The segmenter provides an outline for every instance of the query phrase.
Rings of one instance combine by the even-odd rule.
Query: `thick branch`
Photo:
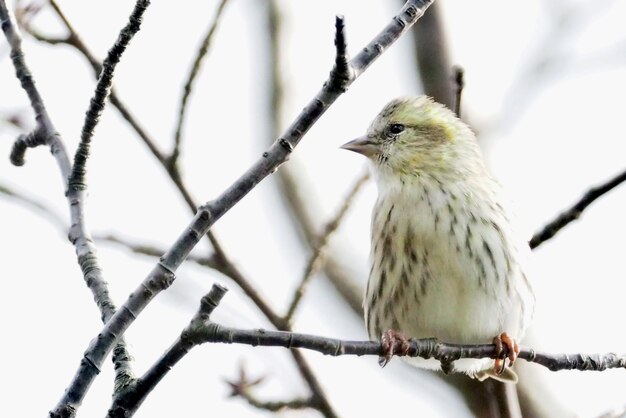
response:
[[[571,222],[579,218],[583,211],[592,203],[597,199],[622,183],[626,180],[626,170],[605,183],[589,189],[582,197],[582,198],[571,207],[560,214],[552,221],[545,226],[533,236],[529,243],[530,247],[534,249],[557,234],[561,229]]]
[[[420,18],[433,0],[410,0],[385,29],[353,59],[349,62],[350,74],[338,74],[336,70],[332,71],[329,78],[320,91],[304,109],[282,137],[277,140],[249,170],[215,200],[211,201],[199,208],[198,212],[186,229],[145,279],[107,323],[87,349],[75,376],[67,389],[66,394],[57,406],[53,414],[66,408],[70,397],[75,405],[79,405],[99,371],[100,367],[113,345],[152,299],[161,291],[169,287],[175,279],[175,272],[203,235],[207,233],[210,227],[259,183],[286,161],[293,149],[316,121],[359,75],[411,26]],[[345,78],[344,84],[336,82]]]
[[[225,327],[211,321],[210,317],[228,290],[220,285],[214,284],[210,292],[201,299],[200,308],[176,341],[145,375],[137,380],[137,384],[116,398],[108,416],[113,417],[131,417],[137,409],[156,385],[194,346],[206,343],[242,344],[256,347],[261,346],[283,347],[291,349],[302,348],[333,356],[355,355],[360,356],[368,355],[381,356],[384,352],[382,343],[372,341],[350,341],[305,334],[260,329],[248,330]],[[521,347],[519,358],[541,365],[553,371],[563,370],[602,371],[613,368],[626,368],[626,356],[612,353],[604,354],[557,354],[541,353],[529,348]],[[409,350],[405,354],[398,352],[393,354],[427,359],[434,358],[449,366],[444,369],[449,373],[454,372],[454,361],[464,358],[496,358],[497,350],[494,344],[452,344],[441,342],[433,338],[409,340]],[[403,350],[398,345],[397,350]]]

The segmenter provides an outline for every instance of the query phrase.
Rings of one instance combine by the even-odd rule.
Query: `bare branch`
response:
[[[30,71],[26,65],[21,47],[21,40],[11,20],[4,0],[0,0],[0,20],[3,32],[11,48],[11,56],[17,77],[28,96],[35,114],[37,126],[34,131],[26,136],[20,136],[11,153],[11,160],[15,163],[23,163],[25,150],[32,145],[48,145],[57,163],[62,177],[70,212],[71,225],[68,237],[74,246],[78,263],[81,269],[84,280],[93,295],[101,314],[102,321],[106,322],[113,314],[116,308],[109,294],[108,287],[98,263],[95,246],[86,227],[83,207],[84,197],[83,192],[72,192],[68,186],[68,180],[72,167],[63,142],[50,119],[42,99],[36,87]],[[115,380],[116,387],[121,387],[134,377],[130,366],[131,356],[123,339],[119,338],[113,354],[116,375]],[[68,403],[68,413],[73,413],[73,406]]]
[[[153,154],[161,163],[165,165],[166,158],[162,152],[158,149],[156,143],[128,110],[126,106],[118,96],[113,86],[110,89],[109,99],[112,105],[119,111],[122,116],[132,127]],[[71,24],[55,0],[49,0],[52,7],[68,31],[67,43],[66,44],[75,48],[85,57],[91,66],[97,79],[102,70],[102,64],[89,50],[78,33]],[[192,206],[195,210],[196,205]]]
[[[292,320],[295,312],[303,296],[307,286],[311,278],[321,267],[325,261],[325,251],[331,236],[337,229],[343,220],[348,210],[352,204],[357,194],[365,183],[369,180],[369,172],[366,172],[359,177],[344,200],[340,208],[334,217],[327,223],[321,236],[317,244],[313,249],[313,253],[308,262],[303,276],[292,297],[290,305],[285,315],[285,319],[289,324]]]
[[[21,2],[18,0],[16,2],[16,9],[15,16],[18,26],[25,32],[32,36],[37,40],[51,45],[64,44],[69,42],[69,36],[62,37],[56,36],[50,36],[42,33],[35,29],[31,24],[31,20],[41,11],[43,4],[39,4],[33,8],[33,3],[28,4],[25,6],[18,6]]]
[[[158,149],[156,143],[130,112],[112,87],[109,98],[113,106],[118,109],[123,118],[127,121],[165,169],[169,177],[178,189],[189,209],[195,213],[198,206],[184,182],[177,166],[171,164],[169,159]],[[218,270],[234,280],[268,318],[274,324],[280,322],[280,318],[274,313],[266,302],[261,298],[259,293],[230,260],[213,231],[208,231],[207,236],[215,251],[215,254],[203,260],[213,260]],[[94,70],[96,78],[101,71],[102,65],[90,52],[58,5],[54,0],[50,0],[52,7],[64,24],[69,32],[68,45],[75,47],[89,62]],[[159,256],[165,252],[162,251]]]
[[[307,105],[289,128],[263,155],[255,164],[216,199],[201,206],[189,225],[169,250],[161,257],[160,261],[97,335],[86,351],[74,378],[66,390],[66,394],[71,394],[73,408],[79,405],[97,374],[101,365],[114,344],[152,299],[161,291],[168,288],[175,279],[175,272],[208,229],[261,181],[284,163],[305,134],[317,120],[357,77],[412,25],[420,18],[433,0],[413,0],[408,2],[380,34],[375,37],[359,54],[349,62],[350,74],[339,74],[336,68],[332,71],[327,81],[311,102]],[[64,411],[69,404],[65,396],[54,411]],[[347,77],[346,83],[336,82]]]
[[[77,150],[74,157],[74,163],[68,184],[69,190],[86,190],[85,178],[86,172],[86,163],[89,156],[90,146],[94,131],[104,108],[106,99],[110,92],[115,68],[130,41],[139,30],[144,12],[150,4],[150,0],[137,0],[134,8],[130,16],[127,24],[121,31],[117,40],[109,51],[103,64],[94,95],[90,101],[89,107],[86,113],[81,135],[81,139]]]
[[[201,266],[213,269],[219,272],[230,279],[241,288],[244,293],[259,309],[268,319],[275,326],[280,329],[284,327],[284,320],[277,314],[273,310],[268,303],[254,286],[237,270],[233,264],[226,262],[215,253],[212,256],[204,257],[193,255],[189,255],[187,259]],[[162,256],[167,250],[160,248],[145,244],[134,243],[116,236],[110,235],[95,236],[95,240],[121,245],[135,253],[158,258]]]
[[[225,381],[231,389],[230,397],[240,397],[247,401],[249,405],[262,410],[273,412],[277,412],[286,409],[297,410],[299,409],[314,408],[314,400],[312,397],[306,398],[297,398],[286,401],[262,401],[257,398],[251,393],[251,389],[259,384],[265,379],[262,377],[251,380],[248,378],[244,368],[241,365],[237,380],[229,380],[225,379]]]
[[[288,330],[287,326],[284,320],[278,315],[273,310],[257,289],[251,284],[228,258],[212,231],[209,231],[207,235],[215,250],[214,254],[208,257],[191,256],[190,260],[206,267],[215,269],[234,281],[277,329]],[[110,96],[111,102],[134,129],[166,170],[169,176],[176,186],[190,209],[194,211],[197,206],[186,187],[176,165],[172,165],[157,148],[154,142],[134,118],[113,89]],[[304,358],[294,351],[292,355],[301,373],[313,392],[312,399],[315,399],[319,409],[329,416],[334,415],[330,406]],[[69,38],[69,45],[74,47],[87,58],[97,75],[101,69],[101,65],[89,51],[55,1],[51,0],[52,5],[70,33]],[[109,236],[97,238],[124,245],[135,252],[158,257],[165,253],[165,250],[143,245],[132,244],[116,237]]]
[[[214,285],[209,292],[201,299],[200,308],[176,341],[158,361],[155,365],[148,370],[143,376],[137,379],[132,386],[128,386],[125,390],[117,394],[107,415],[108,418],[116,417],[125,418],[130,417],[134,414],[146,397],[176,363],[186,355],[195,344],[193,339],[191,338],[192,330],[200,326],[209,318],[212,312],[219,303],[227,291],[227,289],[219,285]]]
[[[47,140],[46,135],[39,128],[27,134],[21,134],[14,143],[10,155],[10,160],[13,165],[18,166],[23,166],[25,163],[25,153],[28,148],[34,148],[46,144]]]
[[[192,90],[195,79],[199,72],[202,61],[207,54],[214,34],[215,33],[228,0],[222,0],[218,6],[208,31],[203,40],[197,53],[184,86],[183,94],[179,109],[173,148],[170,158],[169,165],[176,166],[180,153],[182,130],[187,107],[187,103]]]
[[[276,328],[285,331],[290,331],[289,325],[283,318],[276,314],[264,298],[245,280],[239,275],[233,272],[230,265],[224,265],[216,254],[211,257],[199,257],[192,255],[188,255],[188,260],[202,266],[212,268],[220,272],[235,282]],[[292,350],[291,354],[303,378],[309,386],[312,392],[311,399],[315,400],[314,404],[317,409],[329,416],[335,415],[318,382],[307,362],[301,354],[296,350]],[[137,253],[156,257],[160,257],[166,251],[147,245],[137,244],[133,244],[114,236],[109,235],[97,238],[102,240],[122,245]]]
[[[534,249],[557,234],[561,229],[571,222],[579,218],[584,210],[597,199],[610,191],[625,181],[626,181],[626,170],[625,170],[605,183],[591,188],[583,195],[581,199],[572,206],[560,214],[552,221],[545,226],[533,236],[529,243],[530,247]]]
[[[51,221],[53,225],[61,230],[66,234],[68,226],[63,217],[54,211],[47,205],[39,201],[35,198],[18,191],[5,184],[0,183],[0,193],[25,205],[33,209],[42,214]]]
[[[21,47],[21,39],[14,26],[10,18],[9,13],[4,0],[0,0],[0,24],[11,49],[10,56],[16,72],[16,75],[28,97],[32,108],[34,112],[38,127],[32,134],[44,135],[36,140],[32,137],[29,143],[18,147],[22,149],[22,155],[13,155],[15,151],[12,152],[12,160],[23,160],[23,153],[27,147],[46,144],[49,145],[56,141],[54,136],[55,130],[52,124],[42,99],[36,87],[30,71],[27,66],[24,59],[24,54]],[[67,169],[69,166],[69,161],[64,161],[60,163],[62,169]]]
[[[352,355],[361,356],[366,355],[379,356],[384,352],[381,343],[373,341],[349,341],[304,334],[259,329],[253,330],[243,330],[225,327],[210,322],[201,332],[201,343],[208,342],[233,343],[257,346],[276,346],[288,348],[303,348],[333,356]],[[602,371],[615,368],[626,368],[626,355],[619,355],[614,353],[596,354],[554,354],[538,352],[531,348],[522,347],[519,354],[518,358],[541,365],[552,371],[568,370],[591,371]],[[410,357],[432,358],[448,363],[464,358],[480,359],[485,358],[496,358],[496,347],[492,344],[479,344],[471,345],[453,344],[441,342],[436,339],[411,339],[409,343],[409,350],[406,355]],[[395,356],[403,353],[394,353]]]
[[[363,355],[380,356],[384,351],[382,343],[373,341],[348,341],[306,334],[258,329],[246,330],[225,327],[211,321],[210,316],[228,290],[215,283],[209,293],[202,298],[199,309],[190,322],[173,345],[142,378],[137,380],[137,384],[118,396],[107,417],[130,417],[156,385],[193,347],[207,342],[214,343],[241,344],[253,346],[282,347],[290,349],[303,348],[332,356]],[[499,352],[494,344],[454,344],[444,343],[432,338],[409,340],[409,351],[403,354],[400,346],[394,355],[437,359],[449,367],[442,368],[449,373],[455,372],[454,361],[464,358],[496,358]],[[530,348],[521,347],[518,358],[541,365],[552,371],[566,370],[599,371],[615,368],[626,368],[626,356],[612,353],[604,354],[553,354],[537,352]],[[236,385],[230,385],[235,389],[241,389]]]
[[[452,108],[454,97],[449,80],[451,68],[442,15],[440,3],[435,3],[429,12],[419,25],[414,26],[411,32],[415,53],[416,65],[423,88],[425,94],[433,98],[438,102]]]
[[[454,101],[454,105],[453,109],[457,117],[461,118],[461,97],[465,82],[464,81],[464,71],[462,67],[458,66],[453,66],[452,73],[453,71],[452,79],[453,85]]]
[[[247,390],[239,390],[237,393],[238,396],[246,400],[248,404],[258,409],[264,410],[272,412],[276,412],[288,409],[289,410],[297,410],[310,408],[314,408],[314,400],[311,398],[298,398],[286,401],[262,401],[258,399]]]
[[[307,188],[301,178],[303,172],[294,160],[277,172],[278,182],[283,200],[302,236],[307,245],[312,249],[318,244],[318,228],[314,219],[311,205],[307,203]],[[270,35],[268,48],[269,52],[269,78],[268,82],[269,102],[267,106],[269,125],[268,138],[272,140],[280,134],[280,116],[283,110],[283,95],[284,87],[280,69],[282,58],[280,47],[280,34],[283,23],[275,0],[267,1],[267,30]],[[323,266],[324,274],[339,293],[358,316],[362,317],[362,308],[361,304],[362,290],[341,264],[341,260],[336,253],[329,253]]]

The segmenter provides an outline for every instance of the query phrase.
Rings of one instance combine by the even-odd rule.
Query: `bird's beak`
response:
[[[356,152],[361,154],[367,157],[371,157],[380,154],[381,150],[380,145],[372,141],[372,139],[367,136],[363,136],[342,145],[340,148]]]

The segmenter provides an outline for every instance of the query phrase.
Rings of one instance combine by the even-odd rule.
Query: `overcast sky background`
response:
[[[626,96],[626,2],[615,0],[588,2],[568,0],[484,1],[441,0],[452,61],[465,67],[464,116],[479,134],[489,166],[517,202],[519,216],[530,234],[578,198],[584,190],[624,170],[626,151],[624,100]],[[10,383],[5,405],[7,416],[41,416],[55,405],[72,376],[88,343],[101,328],[98,311],[81,277],[73,249],[58,225],[4,196],[0,200],[0,230],[4,276],[0,289],[0,311],[4,341],[0,349],[4,359],[3,374]],[[537,349],[555,352],[626,352],[626,335],[623,331],[626,267],[624,260],[626,187],[622,186],[592,205],[580,219],[533,253],[533,280],[538,298],[534,330]],[[265,147],[266,31],[260,0],[230,0],[191,99],[185,132],[182,162],[185,179],[199,203],[214,198],[259,158]],[[97,128],[88,167],[87,223],[94,234],[112,233],[133,241],[168,248],[191,219],[190,213],[158,164],[114,109],[107,107]],[[117,67],[115,84],[120,96],[164,149],[170,148],[184,77],[218,3],[189,1],[182,8],[179,2],[154,2],[146,12],[144,23]],[[381,107],[392,97],[422,92],[412,71],[413,57],[408,39],[401,39],[352,86],[307,134],[293,156],[309,176],[312,200],[324,222],[334,211],[364,165],[362,157],[337,149],[341,144],[362,134]],[[281,399],[308,393],[283,349],[206,345],[193,350],[163,381],[148,398],[136,416],[265,416],[239,400],[230,400],[222,378],[236,378],[239,363],[244,363],[252,376],[267,375],[258,396]],[[370,40],[399,9],[399,1],[339,1],[281,2],[284,21],[285,126],[293,119],[325,81],[333,61],[334,14],[346,15],[349,51],[354,54]],[[275,306],[283,307],[303,269],[308,255],[286,217],[273,179],[263,182],[213,228],[230,255]],[[461,399],[439,380],[404,367],[397,360],[382,371],[374,358],[330,358],[307,352],[330,400],[343,417],[389,413],[390,403],[400,411],[417,410],[423,416],[470,416]],[[201,297],[216,280],[231,288],[213,318],[226,325],[250,328],[270,326],[234,285],[216,273],[184,264],[173,287],[157,297],[126,333],[141,374],[174,340],[196,310]],[[85,60],[69,47],[43,45],[24,35],[24,52],[48,110],[68,149],[73,153],[95,81]],[[30,150],[25,167],[12,167],[7,159],[18,129],[0,123],[0,183],[37,198],[66,220],[68,211],[57,166],[46,149]],[[626,371],[541,373],[556,397],[581,416],[592,417],[625,403]],[[296,318],[296,331],[353,339],[365,339],[363,326],[321,276],[317,275]],[[59,4],[97,57],[104,57],[132,9],[132,2],[92,2],[65,0]],[[115,301],[120,304],[153,267],[154,259],[133,255],[118,246],[99,244],[100,261]],[[333,242],[352,254],[355,271],[366,281],[370,210],[376,195],[375,184],[367,184]],[[19,109],[32,127],[31,113],[10,61],[4,37],[0,42],[0,115],[9,116]],[[77,416],[103,416],[110,403],[112,375],[109,360]],[[52,12],[44,10],[32,23],[44,33],[64,34]],[[313,412],[284,412],[281,416],[318,416]]]

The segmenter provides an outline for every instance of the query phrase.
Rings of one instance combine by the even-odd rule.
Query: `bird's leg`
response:
[[[520,351],[519,345],[515,339],[510,337],[506,332],[502,332],[501,334],[493,339],[493,343],[496,347],[496,357],[494,366],[494,370],[497,375],[501,375],[503,373],[506,366],[504,356],[505,352],[504,347],[506,347],[507,358],[510,360],[510,366],[512,366],[517,358]]]
[[[405,335],[394,330],[391,329],[386,331],[382,335],[381,340],[383,352],[381,357],[379,357],[379,365],[384,368],[394,355],[407,355],[410,347],[408,339]]]

